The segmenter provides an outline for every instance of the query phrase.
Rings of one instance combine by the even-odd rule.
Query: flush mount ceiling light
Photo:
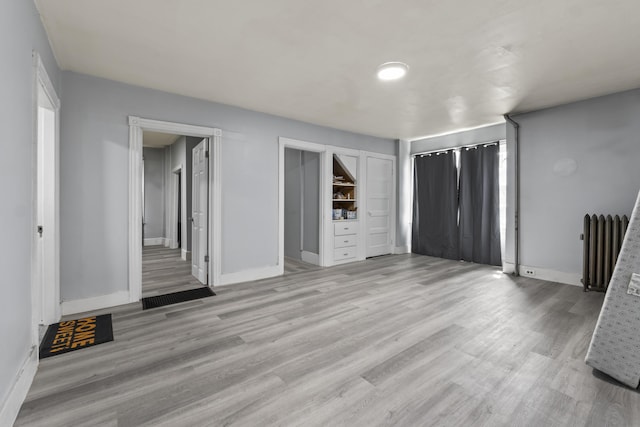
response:
[[[384,81],[397,80],[403,78],[407,73],[409,68],[407,64],[400,62],[388,62],[383,64],[378,67],[377,75],[379,79]]]

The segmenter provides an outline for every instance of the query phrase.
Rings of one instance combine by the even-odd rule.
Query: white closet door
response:
[[[192,163],[192,274],[202,283],[207,285],[208,245],[208,162],[207,151],[208,139],[204,138],[193,150]]]
[[[391,228],[393,187],[393,161],[389,159],[371,157],[367,157],[366,172],[366,207],[367,211],[366,224],[366,257],[377,256],[392,253]]]

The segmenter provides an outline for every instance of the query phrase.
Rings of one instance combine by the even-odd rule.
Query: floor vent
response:
[[[214,296],[215,294],[208,286],[200,288],[177,292],[151,297],[147,297],[142,299],[143,310],[155,308],[178,303],[199,299],[207,297]]]

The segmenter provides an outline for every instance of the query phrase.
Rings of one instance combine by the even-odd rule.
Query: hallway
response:
[[[180,249],[172,249],[159,245],[157,246],[147,246],[143,247],[142,265],[142,297],[148,297],[197,288],[204,286],[191,274],[191,262],[182,260],[180,256]]]

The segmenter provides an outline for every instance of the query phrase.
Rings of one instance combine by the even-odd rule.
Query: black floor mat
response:
[[[143,298],[142,299],[143,310],[155,308],[178,303],[199,299],[212,296],[216,294],[208,287],[199,288],[156,296]]]
[[[40,359],[89,347],[111,341],[113,341],[113,334],[111,313],[106,315],[95,316],[60,322],[49,326],[40,346]]]

